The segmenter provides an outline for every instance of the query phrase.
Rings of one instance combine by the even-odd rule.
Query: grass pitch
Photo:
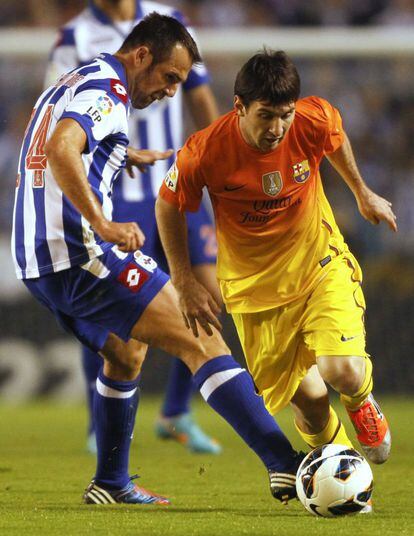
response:
[[[85,437],[85,409],[79,406],[57,406],[49,402],[17,407],[0,406],[1,440],[0,475],[0,534],[5,536],[29,533],[33,535],[173,535],[228,536],[245,534],[255,536],[346,535],[381,536],[414,534],[414,476],[412,428],[414,401],[402,398],[395,400],[381,398],[382,405],[391,423],[393,435],[392,457],[385,465],[373,468],[375,480],[374,497],[375,514],[371,515],[329,519],[315,518],[306,512],[298,502],[285,507],[274,501],[269,492],[266,472],[255,456],[226,424],[201,401],[195,402],[195,413],[204,427],[222,442],[225,451],[219,456],[190,455],[181,445],[156,439],[151,431],[159,406],[159,399],[142,396],[137,419],[137,424],[130,465],[131,473],[140,473],[142,485],[168,496],[172,501],[172,506],[89,506],[81,503],[81,494],[94,472],[94,459],[84,451]],[[302,446],[291,425],[291,412],[287,409],[278,420],[297,448]]]

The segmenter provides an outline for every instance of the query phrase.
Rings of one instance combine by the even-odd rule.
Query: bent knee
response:
[[[134,378],[139,374],[147,352],[147,345],[131,339],[131,340],[126,343],[117,337],[112,335],[110,335],[101,353],[105,360],[107,365],[113,372],[118,371],[117,374],[130,378]]]
[[[363,357],[355,356],[324,356],[317,358],[317,363],[318,369],[324,381],[336,390],[340,392],[357,390],[364,378],[365,360]]]

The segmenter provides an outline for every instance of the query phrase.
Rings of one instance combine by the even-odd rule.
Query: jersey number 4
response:
[[[33,188],[40,188],[44,187],[44,176],[47,163],[47,158],[44,149],[53,111],[53,105],[48,105],[46,111],[41,120],[36,131],[34,132],[31,144],[27,152],[25,161],[26,165],[26,169],[34,171],[33,178]],[[34,110],[32,114],[33,119],[36,110]]]

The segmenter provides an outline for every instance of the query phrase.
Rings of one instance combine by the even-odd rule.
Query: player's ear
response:
[[[238,95],[235,95],[234,98],[234,107],[238,116],[242,118],[245,114],[246,113],[246,109],[243,103]]]
[[[137,65],[147,66],[151,64],[152,60],[152,55],[150,50],[147,46],[144,45],[138,46],[135,51],[135,61]]]

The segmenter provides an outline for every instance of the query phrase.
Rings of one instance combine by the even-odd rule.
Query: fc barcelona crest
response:
[[[305,160],[293,166],[293,177],[296,183],[304,183],[309,178],[310,174],[310,169],[309,165],[308,160]]]
[[[283,184],[282,177],[279,171],[273,171],[262,176],[262,184],[264,193],[269,196],[273,197],[277,196],[280,192],[282,188]]]

